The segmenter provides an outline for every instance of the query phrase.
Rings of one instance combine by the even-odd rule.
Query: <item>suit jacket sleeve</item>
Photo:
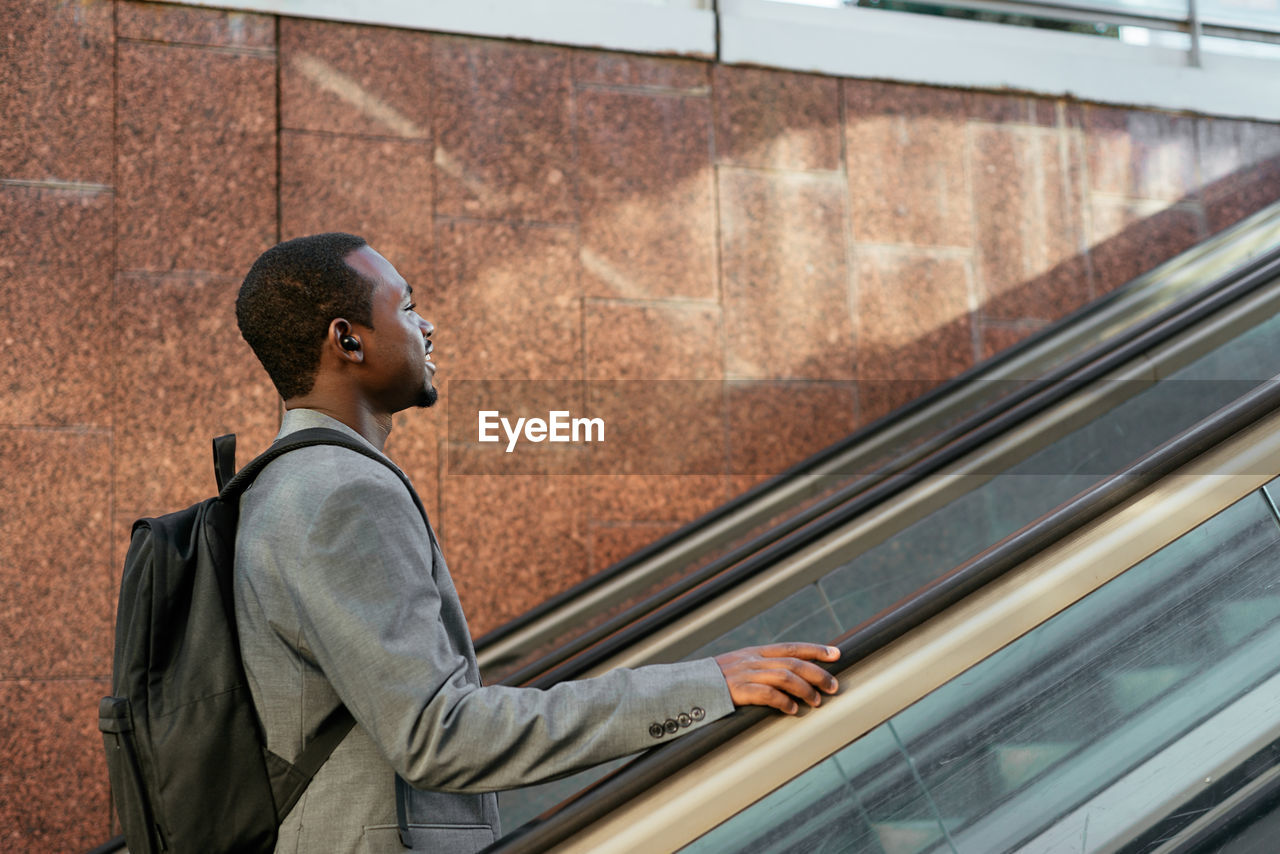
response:
[[[379,464],[360,458],[349,478],[318,496],[296,577],[284,578],[300,619],[302,652],[319,666],[359,723],[368,730],[398,774],[416,787],[459,792],[489,791],[534,783],[653,746],[672,735],[655,736],[653,725],[679,720],[681,734],[730,713],[733,707],[723,675],[713,660],[616,670],[600,677],[561,684],[547,690],[480,685],[469,641],[451,581],[404,486]]]

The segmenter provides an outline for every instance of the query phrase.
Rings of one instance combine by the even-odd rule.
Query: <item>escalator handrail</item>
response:
[[[1280,409],[1280,380],[1273,378],[1156,449],[1117,474],[1092,487],[928,585],[832,641],[842,651],[838,665],[824,665],[831,672],[843,671],[882,649],[982,587],[1013,570],[1050,545],[1084,527],[1219,444]],[[750,707],[670,743],[653,749],[486,849],[489,854],[530,854],[548,849],[771,716],[769,708]]]
[[[1129,288],[1120,288],[1070,313],[1051,326],[1041,329],[997,355],[936,386],[912,401],[856,430],[836,443],[815,453],[751,488],[735,498],[544,601],[517,617],[481,635],[473,642],[478,652],[501,641],[544,617],[566,603],[619,577],[677,543],[690,537],[738,511],[791,478],[808,473],[866,441],[877,434],[907,420],[952,394],[955,389],[978,379],[1063,331],[1107,310],[1116,302],[1126,297]],[[1199,298],[1208,289],[1199,289],[1166,307],[1156,316],[1176,311]],[[1246,266],[1258,262],[1255,257],[1220,277],[1219,282],[1239,274]]]
[[[623,649],[656,632],[823,537],[961,459],[995,437],[1035,417],[1057,403],[1133,359],[1280,276],[1280,250],[1280,245],[1148,320],[1117,340],[1096,347],[989,408],[945,432],[948,442],[901,471],[888,473],[869,486],[864,481],[851,484],[797,515],[682,578],[611,619],[582,634],[502,679],[504,684],[546,688],[561,681],[579,677]]]

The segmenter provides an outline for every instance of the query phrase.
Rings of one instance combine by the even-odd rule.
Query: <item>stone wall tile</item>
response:
[[[39,429],[0,429],[0,457],[9,473],[5,478],[6,499],[0,507],[0,583],[5,591],[0,613],[0,679],[100,676],[108,672],[112,633],[111,619],[119,568],[108,567],[109,549],[105,547],[112,535],[110,474],[111,440],[108,431],[74,431]]]
[[[356,137],[288,131],[281,133],[281,180],[280,203],[281,233],[284,239],[322,232],[343,231],[358,234],[389,260],[416,290],[430,281],[432,274],[432,182],[431,149],[425,141]]]
[[[676,527],[673,523],[653,522],[636,523],[595,523],[590,526],[589,544],[592,573],[600,572],[623,560],[672,532]]]
[[[1280,200],[1280,124],[1201,118],[1196,123],[1202,190],[1210,232],[1217,232],[1261,209]]]
[[[897,250],[861,251],[858,258],[855,289],[857,304],[855,335],[858,345],[861,417],[868,421],[919,396],[933,386],[971,367],[974,361],[974,343],[969,300],[971,273],[969,261],[960,255]]]
[[[279,425],[279,399],[266,374],[238,331],[233,306],[241,280],[200,274],[120,275],[116,284],[116,316],[115,479],[116,506],[122,512],[148,516],[176,510],[212,494],[215,488],[209,444],[213,436],[236,432],[241,464],[268,446]]]
[[[275,64],[272,56],[128,42],[119,49],[117,255],[120,270],[193,270],[242,275],[258,254],[275,241],[277,226],[275,107]]]
[[[587,295],[629,298],[680,297],[716,298],[714,179],[710,158],[711,112],[707,98],[592,90],[578,93],[578,149],[581,166],[582,252]]]
[[[7,248],[0,252],[0,312],[9,319],[22,318],[21,332],[12,327],[0,335],[4,355],[0,357],[0,382],[6,404],[0,423],[11,425],[72,425],[110,427],[110,333],[102,320],[109,316],[111,294],[112,196],[108,193],[9,186],[0,188],[0,221],[10,228]]]
[[[587,378],[593,380],[719,380],[725,376],[719,330],[721,309],[711,304],[667,302],[636,303],[593,299],[587,303],[585,319],[587,355]]]
[[[1091,259],[1097,288],[1101,294],[1115,289],[1188,249],[1207,236],[1201,211],[1195,206],[1166,207],[1163,203],[1095,196],[1090,203],[1091,241]]]
[[[719,180],[727,376],[754,379],[780,378],[849,379],[855,374],[849,296],[844,205],[845,182],[840,176],[814,176],[722,169]]]
[[[982,323],[981,330],[982,359],[989,359],[1010,348],[1039,331],[1040,326],[1029,324],[1006,325]]]
[[[973,244],[973,214],[966,151],[967,103],[963,93],[949,90],[845,80],[846,148],[852,233],[858,242],[967,247]]]
[[[983,316],[1006,319],[1034,318],[1047,320],[1062,317],[1087,302],[1091,294],[1091,282],[1085,252],[1082,176],[1082,160],[1075,136],[1035,128],[978,126],[971,127],[978,270]]]
[[[432,81],[434,88],[436,211],[445,215],[525,220],[552,223],[573,223],[577,218],[573,149],[571,52],[564,48],[459,37],[439,37],[433,42]]]
[[[606,474],[583,479],[589,519],[593,522],[660,523],[686,524],[724,504],[731,498],[729,478],[723,475]]]
[[[576,83],[624,87],[638,87],[668,89],[706,93],[710,87],[709,73],[712,65],[704,61],[591,50],[578,50],[573,53],[573,73]]]
[[[112,184],[113,11],[110,3],[19,2],[4,3],[4,29],[0,36],[0,51],[4,56],[0,72],[0,178]]]
[[[474,637],[501,625],[584,578],[588,570],[586,534],[581,511],[581,483],[578,477],[495,476],[453,476],[444,480],[442,547]]]
[[[438,381],[497,379],[581,380],[581,291],[576,239],[570,229],[476,222],[445,222],[437,225],[436,282],[418,298],[419,313],[436,325],[434,361],[439,365]]]
[[[1195,122],[1193,118],[1158,112],[1089,105],[1083,109],[1083,126],[1086,136],[1090,187],[1094,191],[1145,199],[1175,201],[1197,193]]]
[[[740,381],[727,384],[726,390],[729,419],[730,469],[736,475],[760,475],[773,476],[852,433],[856,426],[857,386],[854,382]]]
[[[0,833],[0,845],[11,851],[75,852],[88,850],[108,840],[113,832],[102,738],[97,728],[97,704],[111,690],[107,680],[77,680],[73,681],[0,681],[0,726],[6,734],[0,741],[0,817],[5,818]]]
[[[775,70],[716,66],[714,72],[716,104],[716,149],[719,162],[745,166],[797,170],[837,170],[841,165],[840,89],[838,79]]]
[[[223,47],[269,49],[275,49],[276,17],[269,15],[195,8],[151,2],[117,2],[117,34],[121,38]]]
[[[432,35],[417,31],[284,17],[280,19],[280,77],[281,127],[294,129],[418,139],[431,139],[431,110],[435,92],[431,67]]]

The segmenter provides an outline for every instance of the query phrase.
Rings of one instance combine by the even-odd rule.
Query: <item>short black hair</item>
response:
[[[321,348],[331,322],[336,316],[372,328],[371,284],[344,261],[350,253],[368,244],[362,237],[344,233],[326,233],[293,239],[278,244],[259,256],[244,279],[236,301],[236,317],[242,335],[264,367],[281,397],[287,400],[312,390],[320,360]]]

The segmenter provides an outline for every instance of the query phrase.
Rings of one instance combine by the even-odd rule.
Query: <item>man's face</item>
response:
[[[364,246],[345,257],[346,263],[372,284],[372,329],[360,329],[370,394],[385,411],[393,412],[416,406],[425,407],[433,405],[439,396],[433,383],[436,367],[429,358],[433,345],[429,338],[435,327],[416,312],[412,297],[412,289],[389,261],[369,246]]]

